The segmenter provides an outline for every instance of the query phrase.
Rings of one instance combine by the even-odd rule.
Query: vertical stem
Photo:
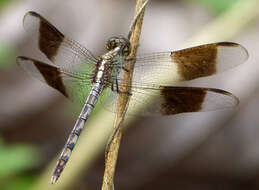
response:
[[[102,187],[102,190],[111,190],[115,187],[114,186],[113,182],[116,164],[117,161],[119,148],[122,135],[122,125],[126,111],[130,96],[129,95],[125,93],[120,93],[117,102],[117,108],[115,120],[114,125],[114,130],[119,129],[118,130],[115,134],[109,146],[109,149],[106,156],[105,164],[105,168]],[[131,50],[129,57],[134,57],[136,54],[139,42],[141,32],[142,24],[144,13],[144,8],[143,10],[137,21],[135,26],[130,36]],[[140,9],[143,8],[143,4],[147,1],[145,0],[136,0],[136,6],[134,16],[134,18],[136,18],[138,14]],[[125,72],[124,71],[122,84],[126,84],[126,81],[131,81],[133,74],[133,69],[129,69],[131,70],[129,72]],[[120,90],[124,92],[130,92],[130,88],[129,85],[124,85],[120,87]],[[126,69],[127,68],[134,68],[134,61],[130,61],[125,64]]]

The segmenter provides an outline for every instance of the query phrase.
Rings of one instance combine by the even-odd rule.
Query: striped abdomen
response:
[[[95,83],[92,88],[86,102],[83,107],[80,115],[76,122],[72,131],[69,136],[67,141],[61,154],[59,158],[53,174],[52,177],[52,183],[55,183],[59,177],[67,162],[74,148],[85,124],[97,101],[100,94],[103,89],[103,85],[99,83]]]

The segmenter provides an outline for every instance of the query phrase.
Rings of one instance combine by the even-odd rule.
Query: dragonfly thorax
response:
[[[125,38],[121,36],[119,37],[113,37],[108,40],[106,44],[106,47],[109,51],[105,54],[101,56],[93,72],[93,78],[92,82],[95,83],[99,83],[105,86],[106,86],[111,83],[111,78],[116,78],[119,74],[124,65],[124,61],[125,57],[129,55],[130,51],[130,42]]]
[[[107,50],[111,51],[118,47],[119,47],[120,51],[119,53],[123,56],[128,56],[131,50],[131,46],[129,41],[128,39],[123,37],[124,36],[121,36],[117,37],[112,37],[106,42],[106,46]]]

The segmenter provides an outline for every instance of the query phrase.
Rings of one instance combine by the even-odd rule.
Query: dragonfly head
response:
[[[129,41],[128,39],[121,36],[117,37],[111,37],[106,43],[106,47],[108,51],[110,51],[118,47],[120,47],[120,50],[123,56],[127,56],[129,55],[131,50],[131,46]]]

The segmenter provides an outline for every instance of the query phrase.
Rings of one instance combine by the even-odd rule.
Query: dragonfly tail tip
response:
[[[58,176],[53,175],[51,178],[51,184],[55,184],[57,182],[58,178]]]

